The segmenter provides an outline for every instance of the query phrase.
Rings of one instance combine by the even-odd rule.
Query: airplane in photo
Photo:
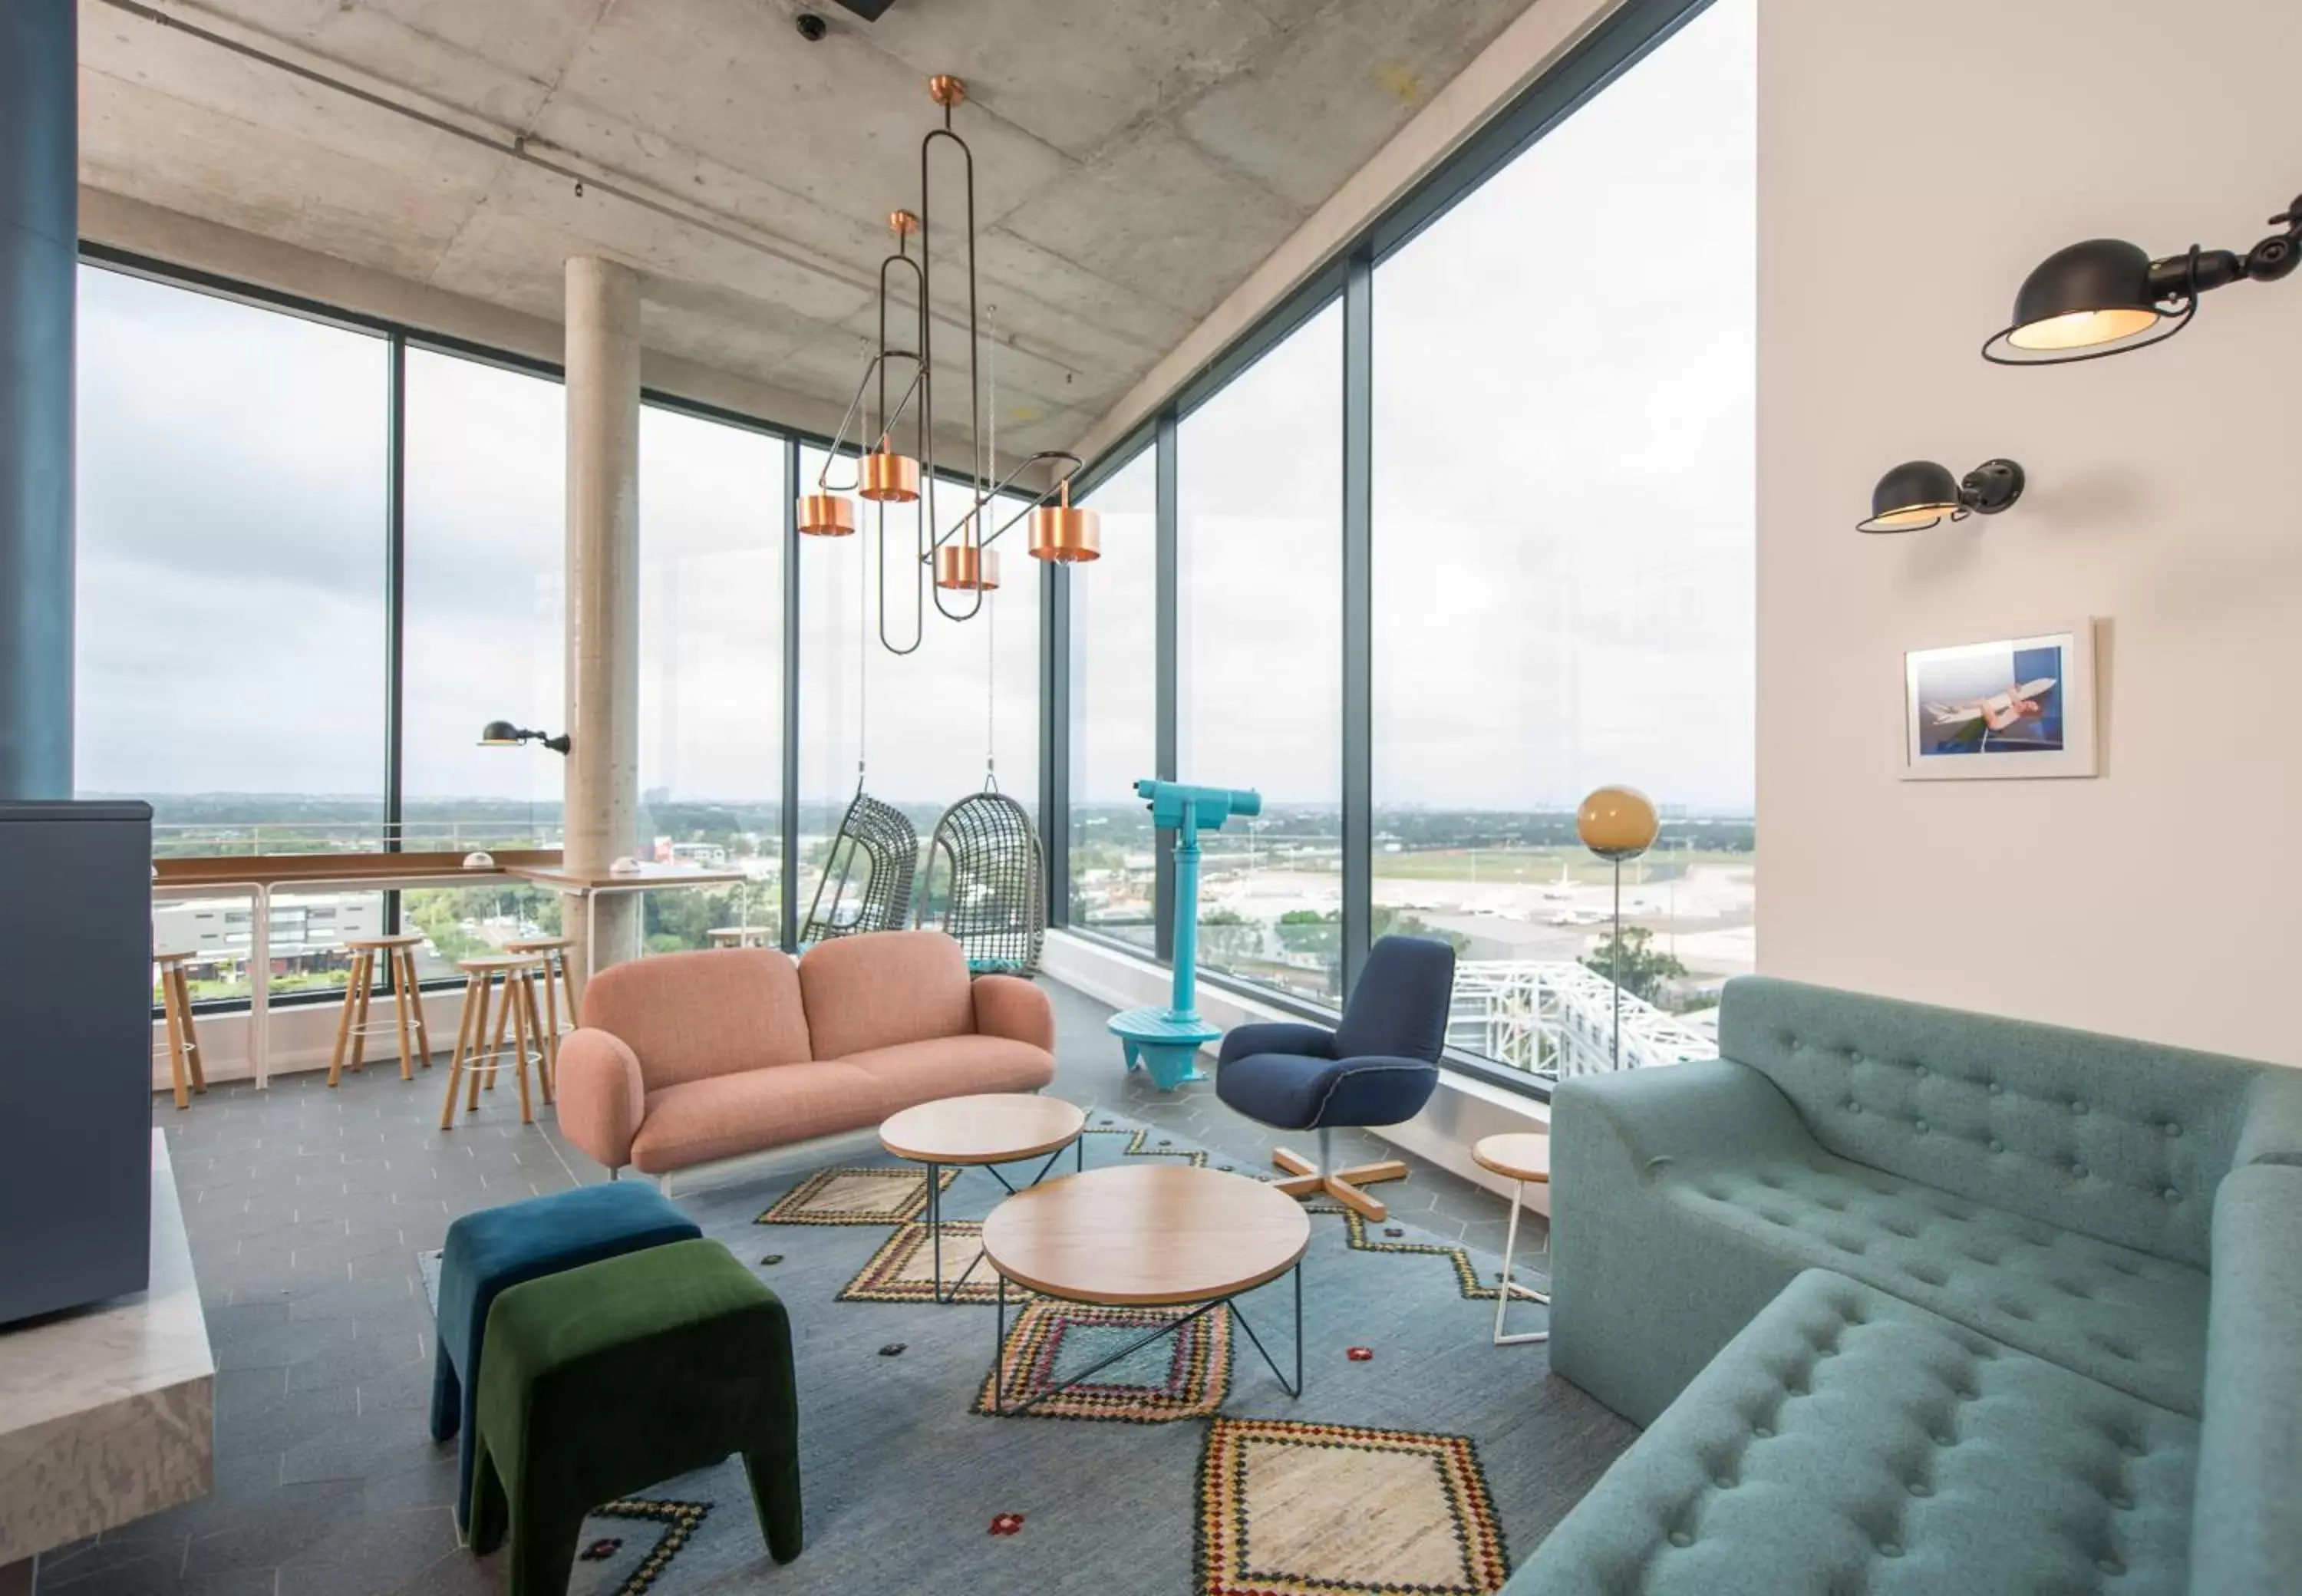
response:
[[[2040,711],[2040,698],[2056,685],[2055,678],[2041,678],[2018,685],[2007,691],[1980,698],[1945,702],[1928,701],[1923,706],[1936,727],[1953,727],[1980,720],[1989,731],[2001,731]]]

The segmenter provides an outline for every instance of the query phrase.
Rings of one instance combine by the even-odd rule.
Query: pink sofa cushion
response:
[[[693,1080],[649,1092],[644,1119],[631,1146],[631,1162],[644,1173],[658,1174],[872,1124],[893,1110],[883,1084],[866,1071],[844,1062],[803,1062]]]
[[[963,1036],[907,1043],[850,1054],[844,1062],[870,1075],[887,1096],[887,1112],[946,1097],[976,1094],[1028,1092],[1046,1087],[1054,1079],[1054,1062],[1049,1054],[1028,1043],[996,1037]]]
[[[926,1039],[973,1034],[975,1027],[969,972],[959,943],[939,931],[922,930],[869,934],[817,944],[802,957],[798,968],[813,1057],[827,1059]]]
[[[582,1003],[584,1026],[606,1030],[627,1044],[638,1058],[648,1090],[812,1058],[810,1033],[797,975],[791,960],[778,950],[738,948],[664,954],[620,964],[600,971],[585,983]]]

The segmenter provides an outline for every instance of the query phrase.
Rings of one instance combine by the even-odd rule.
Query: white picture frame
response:
[[[2092,777],[2098,774],[2095,620],[2090,617],[2028,634],[1905,651],[1903,661],[1903,736],[1902,778],[1907,780],[1992,779]]]

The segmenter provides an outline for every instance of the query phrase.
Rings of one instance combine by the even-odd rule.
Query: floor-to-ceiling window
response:
[[[714,927],[777,928],[780,915],[784,472],[784,441],[772,435],[650,405],[642,410],[640,438],[640,781],[642,848],[660,861],[741,869],[748,880],[726,890],[700,888],[646,895],[645,944],[651,952],[706,946]]]
[[[155,806],[155,851],[164,854],[308,851],[380,846],[386,811],[386,500],[389,346],[382,337],[100,268],[82,267],[79,285],[76,790],[146,799]],[[382,898],[373,894],[339,900],[281,899],[273,929],[274,991],[342,984],[342,938],[381,929]],[[164,903],[155,928],[162,946],[195,953],[191,984],[200,998],[246,996],[250,905],[244,897]]]
[[[1576,1049],[1609,1045],[1605,970],[1620,970],[1632,1000],[1637,1063],[1701,1050],[1703,1017],[1722,979],[1752,966],[1756,869],[1753,824],[1754,0],[1719,0],[1375,270],[1374,280],[1374,924],[1435,929],[1461,948],[1455,1042],[1534,1071],[1593,1067]],[[1573,811],[1585,791],[1609,782],[1643,789],[1665,818],[1657,848],[1624,871],[1624,941],[1613,945],[1611,872],[1575,844]]]
[[[566,394],[556,376],[513,357],[446,351],[413,332],[326,318],[248,290],[240,297],[93,261],[80,269],[78,791],[152,800],[161,855],[471,851],[557,847],[561,833],[564,760],[539,745],[481,747],[480,728],[498,718],[548,735],[565,731]],[[641,853],[668,859],[735,863],[752,878],[742,889],[648,895],[649,948],[701,945],[710,926],[778,923],[782,836],[785,436],[650,400],[640,416]],[[273,994],[341,986],[348,939],[402,927],[423,934],[417,965],[426,978],[452,977],[454,961],[561,928],[561,901],[545,890],[492,882],[390,895],[314,886],[270,894]],[[164,892],[155,913],[158,945],[191,951],[196,998],[245,999],[256,902],[245,888],[196,901]],[[1035,797],[1037,605],[1026,598],[1014,634],[975,633],[1000,647],[1000,770]],[[973,735],[969,777],[980,783],[982,741]]]
[[[416,852],[558,846],[565,772],[560,757],[533,743],[511,749],[480,745],[480,728],[497,718],[551,735],[565,731],[565,395],[559,382],[534,374],[414,347],[406,352],[403,768],[405,847]],[[559,930],[561,905],[552,893],[500,878],[470,886],[410,890],[402,896],[402,923],[428,938],[418,951],[418,970],[427,978],[452,974],[454,960],[497,952],[504,942]]]
[[[1028,554],[1028,527],[1018,521],[995,544],[999,587],[987,593],[931,589],[921,581],[921,499],[914,505],[858,505],[859,533],[852,537],[803,537],[801,549],[800,918],[811,912],[843,816],[860,786],[906,814],[926,850],[938,819],[954,802],[993,785],[1036,817],[1038,800],[1039,566]],[[956,527],[970,502],[966,486],[946,479],[937,486],[935,514],[945,529]],[[987,532],[997,532],[1025,508],[1025,501],[998,496],[986,510]],[[824,455],[811,448],[801,452],[802,487],[814,483]],[[853,462],[841,461],[832,481],[852,481]],[[849,877],[849,903],[861,895],[861,877]],[[827,897],[821,910],[828,920],[839,912]]]
[[[1070,714],[1069,919],[1073,926],[1127,940],[1146,949],[1155,947],[1155,838],[1145,804],[1132,792],[1136,779],[1155,776],[1156,460],[1154,449],[1145,448],[1081,500],[1100,516],[1101,558],[1070,573]]]
[[[1206,967],[1323,1003],[1341,996],[1341,310],[1331,304],[1180,422],[1177,432],[1178,641],[1178,777],[1191,784],[1258,790],[1263,811],[1203,836],[1199,953]]]

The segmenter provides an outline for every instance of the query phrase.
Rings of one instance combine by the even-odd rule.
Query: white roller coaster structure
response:
[[[1472,961],[1458,965],[1447,1038],[1450,1046],[1485,1056],[1550,1080],[1614,1070],[1614,987],[1602,975],[1575,962]],[[1677,1017],[1626,992],[1622,999],[1622,1069],[1638,1068],[1718,1057],[1716,1041]]]

